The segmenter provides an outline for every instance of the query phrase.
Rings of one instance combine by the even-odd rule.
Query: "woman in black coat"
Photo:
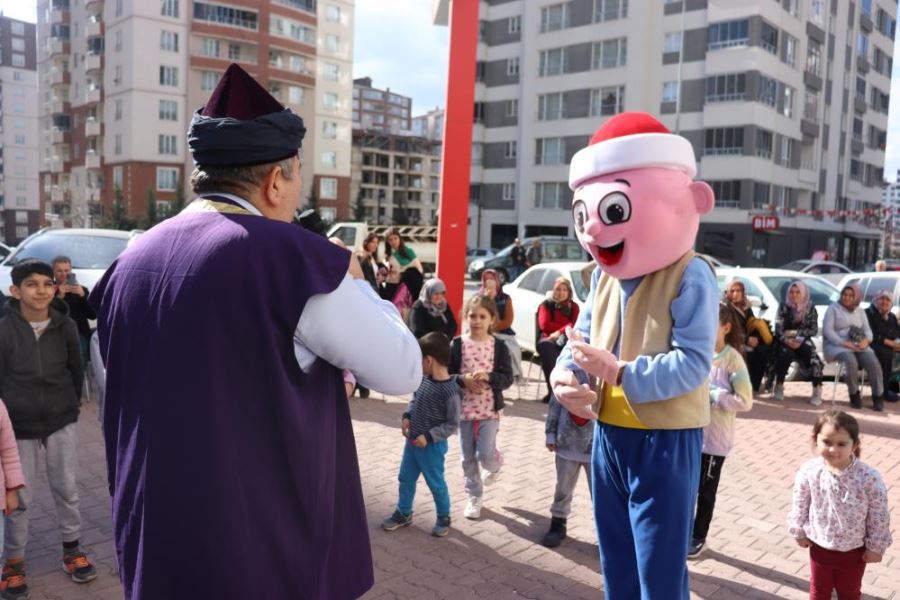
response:
[[[433,278],[424,283],[419,298],[413,305],[409,315],[409,326],[417,339],[428,333],[436,331],[444,333],[451,339],[457,334],[457,322],[446,300],[446,286],[439,278]]]
[[[893,304],[892,295],[889,290],[880,290],[875,295],[870,305],[866,310],[867,317],[873,333],[873,339],[871,346],[877,357],[882,369],[886,402],[895,402],[899,399],[897,394],[890,389],[891,379],[894,357],[900,350],[900,325],[891,310]]]

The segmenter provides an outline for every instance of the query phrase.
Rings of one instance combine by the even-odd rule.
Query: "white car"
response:
[[[787,290],[792,282],[799,280],[807,286],[818,315],[818,333],[813,339],[816,349],[823,360],[822,345],[822,324],[827,307],[839,299],[839,289],[828,281],[818,276],[789,270],[762,268],[717,268],[716,273],[720,292],[724,292],[726,285],[733,280],[739,280],[744,283],[745,291],[757,317],[768,321],[774,333],[780,303],[784,300]],[[788,375],[788,380],[793,379],[797,370],[792,368]],[[826,377],[835,373],[831,365],[825,372]]]
[[[574,293],[574,300],[583,311],[589,291],[589,281],[585,284],[581,274],[584,267],[590,263],[582,261],[576,262],[559,262],[538,264],[528,269],[514,281],[505,285],[503,289],[510,296],[513,306],[514,318],[512,326],[521,349],[535,353],[538,338],[537,315],[539,306],[552,291],[554,282],[558,277],[565,277],[571,283]]]
[[[25,259],[39,259],[48,263],[60,255],[69,257],[72,262],[72,270],[78,283],[90,290],[104,274],[106,270],[119,255],[143,231],[137,230],[127,231],[100,229],[45,228],[33,234],[20,243],[15,250],[0,265],[0,289],[5,295],[11,284],[11,268]]]
[[[780,267],[782,269],[817,275],[836,285],[848,274],[853,273],[853,270],[839,262],[829,261],[823,261],[807,259],[796,260]]]
[[[900,318],[900,307],[898,303],[900,297],[900,271],[883,271],[881,272],[853,273],[845,276],[838,284],[838,289],[841,290],[847,285],[853,283],[859,284],[863,294],[862,308],[868,308],[875,294],[881,290],[887,289],[891,293],[895,303],[891,311]]]

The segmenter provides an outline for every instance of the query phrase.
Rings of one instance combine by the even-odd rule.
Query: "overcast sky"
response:
[[[354,77],[370,76],[376,87],[385,88],[413,98],[413,116],[445,104],[445,96],[448,50],[448,29],[431,25],[431,0],[357,0],[355,12],[356,29],[354,43]],[[885,167],[885,177],[893,181],[900,166],[900,43],[895,49]],[[0,0],[0,11],[7,16],[31,22],[36,21],[36,0]]]

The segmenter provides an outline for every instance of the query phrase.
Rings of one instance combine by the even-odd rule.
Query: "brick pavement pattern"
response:
[[[380,521],[392,511],[397,498],[397,477],[402,448],[399,421],[407,399],[379,396],[351,401],[376,571],[376,584],[364,599],[571,598],[595,599],[604,597],[587,484],[580,481],[569,522],[569,537],[559,549],[544,549],[538,542],[547,529],[555,479],[553,456],[543,447],[545,405],[533,401],[546,391],[535,365],[527,385],[511,388],[498,439],[506,461],[497,483],[486,490],[481,521],[468,521],[461,516],[465,501],[457,437],[451,437],[446,469],[452,499],[453,527],[447,539],[429,535],[435,516],[432,498],[423,480],[419,484],[413,525],[388,534],[379,529]],[[766,600],[807,598],[808,554],[787,537],[785,524],[795,470],[810,454],[809,435],[817,410],[805,403],[810,391],[808,383],[786,384],[787,400],[778,404],[767,397],[759,398],[752,412],[739,416],[735,449],[726,461],[706,553],[691,565],[691,585],[694,599],[754,598]],[[83,585],[73,584],[61,570],[61,545],[45,477],[40,477],[31,511],[32,533],[28,549],[29,581],[33,600],[121,599],[112,543],[104,456],[95,403],[87,403],[80,419],[80,492],[83,523],[82,542],[100,572],[97,581]],[[868,408],[851,412],[861,420],[863,459],[880,470],[888,487],[896,542],[881,564],[868,566],[862,589],[867,600],[900,598],[900,407],[889,404],[885,415],[875,413]],[[837,386],[837,406],[848,409],[846,387]],[[831,399],[831,385],[827,384],[825,397]]]

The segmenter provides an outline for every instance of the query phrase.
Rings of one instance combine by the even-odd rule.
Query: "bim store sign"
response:
[[[779,229],[779,217],[772,215],[758,215],[752,217],[752,227],[754,231],[766,231]]]

